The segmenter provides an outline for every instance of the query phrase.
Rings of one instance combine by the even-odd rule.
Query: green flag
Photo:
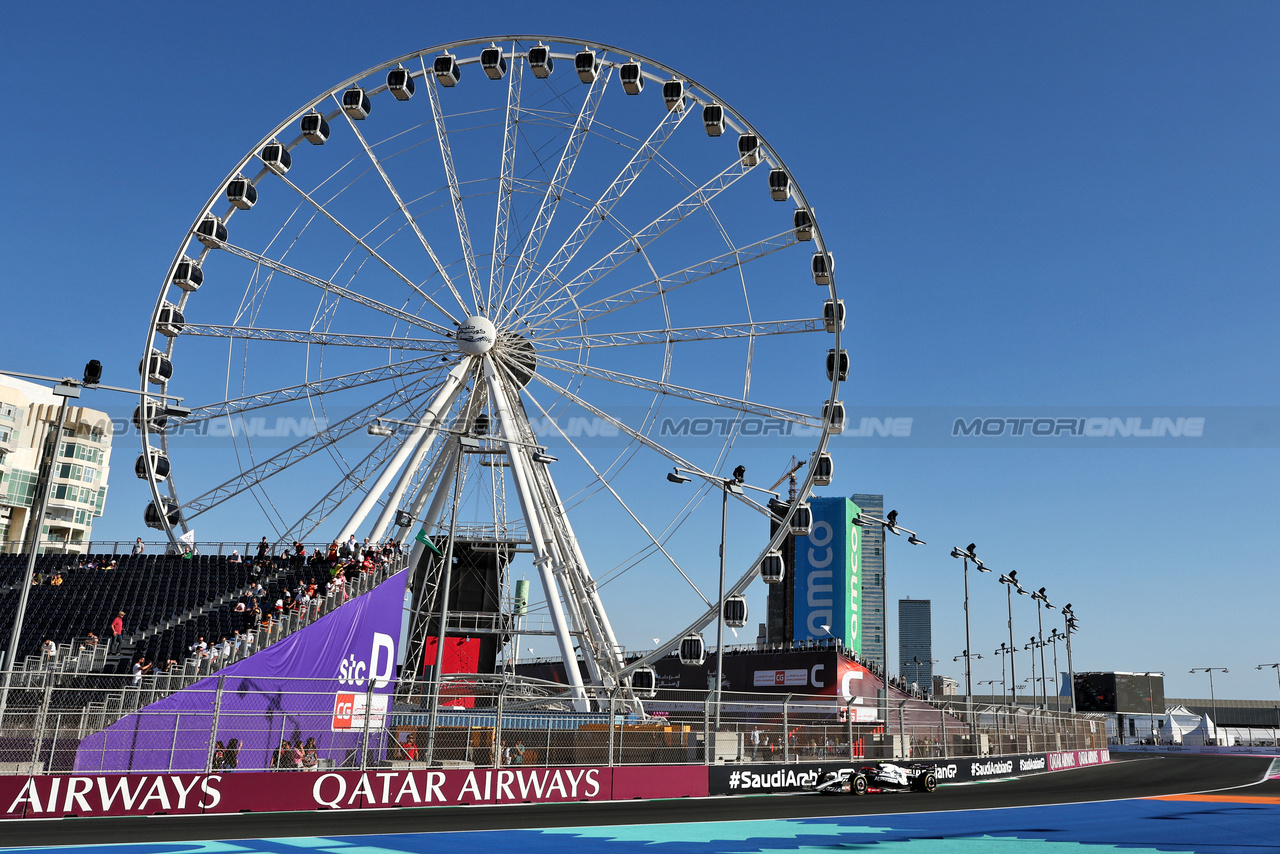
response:
[[[443,556],[442,552],[440,551],[429,537],[424,527],[416,535],[416,541],[423,544],[432,551],[439,556]]]

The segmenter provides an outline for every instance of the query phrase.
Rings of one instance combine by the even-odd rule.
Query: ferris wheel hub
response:
[[[497,335],[496,326],[488,319],[479,315],[466,318],[459,327],[455,339],[459,350],[468,355],[482,355],[490,351],[496,342]]]

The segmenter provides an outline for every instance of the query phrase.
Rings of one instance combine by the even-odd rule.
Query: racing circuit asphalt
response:
[[[353,811],[319,811],[230,815],[44,819],[5,821],[0,827],[0,847],[94,844],[105,842],[151,842],[482,830],[499,830],[681,822],[734,821],[983,809],[1070,803],[1194,793],[1248,787],[1242,794],[1280,798],[1280,780],[1263,780],[1272,758],[1211,756],[1113,757],[1112,764],[983,783],[942,786],[933,794],[911,793],[869,795],[861,797],[806,794],[731,796],[689,799],[499,806],[440,807]]]

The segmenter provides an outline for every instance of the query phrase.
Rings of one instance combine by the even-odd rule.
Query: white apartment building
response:
[[[34,537],[35,506],[45,478],[52,475],[52,487],[44,526],[39,538],[39,551],[83,552],[91,539],[92,521],[102,514],[106,496],[113,427],[106,413],[72,404],[68,410],[62,435],[55,443],[51,434],[56,427],[62,398],[53,395],[51,388],[0,374],[0,551],[13,553],[27,551]]]

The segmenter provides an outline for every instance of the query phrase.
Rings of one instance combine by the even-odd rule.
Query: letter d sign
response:
[[[394,641],[389,635],[375,632],[373,636],[369,670],[372,683],[375,689],[383,687],[389,684],[392,676],[395,662],[396,652]]]

